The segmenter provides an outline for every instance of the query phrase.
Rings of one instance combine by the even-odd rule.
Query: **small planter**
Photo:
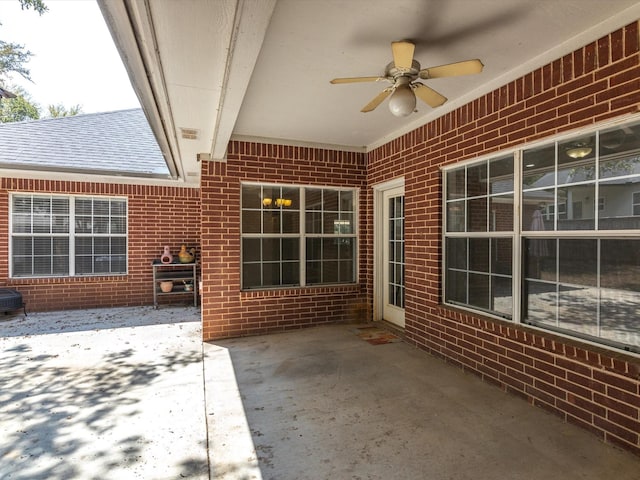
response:
[[[164,281],[160,282],[160,288],[162,292],[167,293],[171,292],[173,288],[173,281]]]

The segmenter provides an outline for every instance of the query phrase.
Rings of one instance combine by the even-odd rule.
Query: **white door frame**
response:
[[[374,243],[373,288],[374,297],[373,304],[373,320],[378,321],[383,319],[384,303],[385,299],[384,294],[384,252],[387,247],[384,238],[384,193],[390,190],[400,188],[404,188],[405,180],[403,176],[389,181],[373,186],[374,216]]]

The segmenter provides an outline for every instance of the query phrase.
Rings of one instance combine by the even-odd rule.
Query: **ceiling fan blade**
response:
[[[416,96],[433,108],[437,107],[444,104],[448,99],[436,91],[425,85],[420,83],[415,83],[411,85],[414,89],[414,92]]]
[[[484,66],[481,61],[477,59],[463,61],[424,69],[419,72],[419,77],[422,79],[427,79],[476,74],[481,72]]]
[[[383,77],[375,76],[370,77],[355,77],[337,78],[330,80],[331,85],[332,84],[357,83],[360,82],[370,82],[387,80]]]
[[[393,89],[391,87],[386,89],[381,92],[372,100],[364,107],[362,108],[361,112],[366,113],[372,111],[385,99],[392,93]]]
[[[405,41],[399,42],[391,42],[394,64],[397,69],[405,70],[409,70],[412,66],[415,47],[413,43]]]

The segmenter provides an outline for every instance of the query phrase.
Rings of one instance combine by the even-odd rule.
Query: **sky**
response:
[[[44,113],[50,104],[62,104],[67,108],[80,104],[83,113],[102,112],[141,107],[133,91],[126,72],[98,6],[94,0],[44,0],[49,10],[41,16],[33,10],[22,10],[18,0],[0,0],[0,40],[23,44],[33,55],[27,65],[30,70],[33,83],[14,75],[11,81],[25,89],[33,101],[39,105]]]

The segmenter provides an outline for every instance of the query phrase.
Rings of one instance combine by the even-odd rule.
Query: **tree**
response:
[[[4,98],[0,103],[0,123],[6,123],[23,121],[28,120],[35,120],[40,118],[40,110],[37,104],[33,103],[28,93],[18,86],[11,89],[15,94],[15,98]]]
[[[32,54],[30,51],[26,50],[24,46],[16,43],[0,40],[0,80],[6,80],[8,73],[17,73],[26,79],[31,80],[30,76],[30,72],[26,65]],[[42,0],[19,0],[23,10],[32,9],[41,15],[47,11],[48,9]]]
[[[56,118],[70,116],[74,116],[78,114],[82,113],[82,108],[79,104],[72,106],[67,109],[63,104],[58,104],[54,105],[48,105],[48,118]]]

